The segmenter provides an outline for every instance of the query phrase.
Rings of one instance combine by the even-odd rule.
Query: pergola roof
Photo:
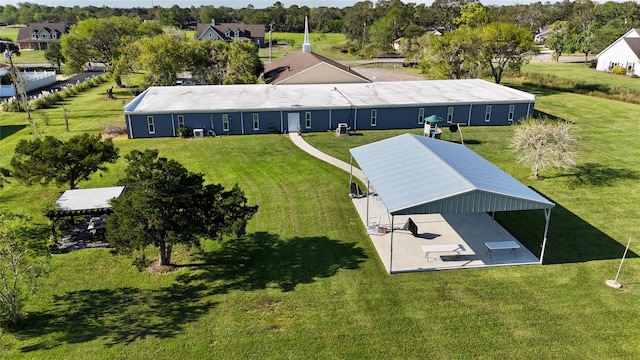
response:
[[[85,215],[105,213],[112,211],[112,207],[109,203],[110,200],[118,197],[124,192],[125,186],[115,186],[112,187],[80,189],[68,190],[63,193],[57,201],[60,210],[55,212],[58,215]]]
[[[392,215],[443,213],[484,212],[543,209],[549,209],[556,205],[518,181],[491,163],[463,145],[410,134],[406,134],[351,149],[351,154],[365,174],[381,200]]]

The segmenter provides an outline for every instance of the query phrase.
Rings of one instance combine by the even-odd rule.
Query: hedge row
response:
[[[43,91],[38,95],[29,98],[29,108],[32,110],[49,108],[69,97],[77,95],[86,90],[97,86],[107,81],[107,76],[103,74],[88,79],[83,82],[78,82],[75,84],[70,84],[66,85],[59,90],[47,91]],[[19,108],[16,97],[14,96],[2,102],[1,107],[3,111],[10,112],[18,112]]]

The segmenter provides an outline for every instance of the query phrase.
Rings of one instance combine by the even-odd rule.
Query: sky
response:
[[[250,4],[259,9],[271,6],[278,0],[210,0],[208,1],[198,0],[97,0],[30,0],[26,2],[42,4],[49,6],[62,6],[71,7],[77,5],[82,7],[91,5],[99,7],[106,6],[113,8],[129,8],[138,7],[149,8],[155,6],[160,6],[165,8],[169,8],[176,4],[183,8],[193,6],[198,7],[201,5],[226,6],[239,9],[245,7]],[[292,5],[315,7],[323,6],[343,8],[354,4],[360,0],[279,0],[286,8]],[[523,4],[535,2],[538,0],[481,0],[482,5],[494,5]],[[15,6],[20,2],[24,2],[26,0],[11,1],[13,0],[0,0],[0,5],[5,5],[10,4]],[[410,1],[408,0],[403,2],[423,3],[430,6],[433,0],[419,1],[414,0]],[[552,3],[556,1],[551,0]]]

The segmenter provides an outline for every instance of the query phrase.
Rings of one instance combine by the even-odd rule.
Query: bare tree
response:
[[[561,168],[565,170],[572,168],[576,163],[576,153],[570,150],[576,141],[570,133],[571,124],[563,121],[553,121],[549,119],[529,118],[518,122],[514,124],[514,134],[509,147],[518,155],[518,162],[531,167],[531,173],[533,178],[538,179],[541,171],[547,168]]]
[[[0,211],[0,325],[16,325],[19,319],[20,308],[28,289],[39,276],[43,274],[44,266],[43,257],[46,252],[45,242],[33,235],[38,232],[29,224],[31,219],[26,216]]]
[[[67,132],[69,132],[69,120],[70,110],[67,109],[63,107],[63,115],[66,131]]]

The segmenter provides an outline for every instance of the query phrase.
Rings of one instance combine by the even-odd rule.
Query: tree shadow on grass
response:
[[[636,180],[640,177],[637,171],[625,168],[615,168],[595,163],[587,163],[576,166],[574,173],[565,175],[566,176],[573,176],[569,184],[570,188],[575,188],[585,186],[612,186],[619,180]]]
[[[7,138],[12,135],[25,128],[27,126],[25,125],[2,125],[4,126],[0,126],[0,140]]]
[[[147,337],[166,338],[174,337],[183,331],[185,325],[196,320],[217,304],[203,300],[205,284],[186,286],[176,284],[157,290],[124,287],[109,289],[72,291],[60,296],[54,296],[54,306],[40,313],[31,313],[14,332],[22,338],[33,338],[52,337],[52,340],[24,347],[20,350],[24,352],[47,349],[67,343],[82,343],[101,338],[105,339],[107,346],[123,343],[128,344]]]
[[[552,209],[549,227],[548,235],[543,264],[558,264],[582,262],[597,260],[619,259],[624,252],[625,246],[582,219],[561,205],[557,203]],[[536,256],[540,257],[543,233],[545,222],[542,210],[502,212],[496,214],[496,220],[511,234]],[[639,256],[630,250],[627,254],[627,258],[636,258]]]
[[[14,331],[22,339],[35,339],[41,342],[21,348],[22,352],[45,350],[67,343],[82,343],[103,338],[107,346],[123,343],[128,344],[147,337],[172,338],[183,332],[186,324],[196,321],[217,304],[207,299],[211,295],[225,293],[231,290],[243,290],[247,291],[276,287],[290,292],[299,284],[312,282],[319,278],[332,276],[341,269],[355,269],[367,258],[362,249],[354,245],[323,237],[295,238],[283,241],[276,235],[262,232],[248,235],[247,237],[226,242],[220,250],[195,254],[196,264],[181,265],[192,269],[178,275],[175,284],[159,289],[141,289],[130,287],[107,289],[73,291],[54,297],[52,306],[41,312],[30,313]]]
[[[341,269],[356,269],[367,257],[362,249],[351,243],[345,243],[323,237],[292,238],[285,241],[277,235],[264,232],[252,233],[244,238],[226,242],[220,251],[209,252],[198,254],[202,264],[195,265],[199,271],[178,276],[178,280],[184,283],[189,283],[203,281],[207,284],[213,284],[210,290],[214,293],[224,293],[230,290],[243,290],[247,291],[275,287],[285,291],[293,291],[298,284],[312,283],[316,278],[330,277]]]
[[[523,84],[509,84],[509,88],[510,87],[523,91],[527,92],[534,95],[538,97],[545,96],[553,95],[562,93],[563,92],[558,90],[542,87],[538,87],[533,85]]]

